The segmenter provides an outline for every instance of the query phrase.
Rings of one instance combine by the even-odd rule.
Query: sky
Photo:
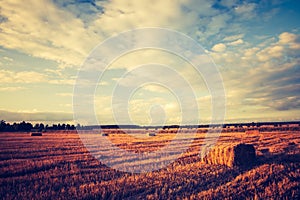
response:
[[[154,27],[177,31],[186,35],[201,45],[216,67],[221,75],[225,92],[226,102],[225,122],[279,121],[300,120],[300,77],[300,0],[273,0],[251,1],[223,0],[150,0],[103,1],[89,0],[29,0],[25,2],[20,0],[0,0],[0,119],[10,122],[21,121],[52,123],[73,123],[73,92],[78,73],[86,59],[95,47],[113,36],[138,28]],[[116,118],[121,119],[120,123],[141,125],[176,124],[182,122],[180,102],[174,93],[169,88],[155,82],[137,86],[127,106],[130,121],[122,120],[122,113],[113,113],[118,105],[112,103],[114,89],[116,84],[131,85],[130,76],[143,78],[147,75],[162,80],[166,79],[179,89],[186,90],[175,82],[177,81],[171,73],[153,73],[151,63],[158,63],[169,67],[190,83],[190,87],[196,91],[191,100],[197,102],[196,107],[190,106],[199,113],[199,123],[210,123],[212,113],[211,94],[206,82],[207,77],[203,77],[195,72],[192,65],[177,55],[157,49],[141,49],[118,57],[108,66],[98,84],[93,98],[95,111],[100,124],[116,124]],[[125,74],[129,75],[126,80],[120,81]],[[142,65],[144,70],[138,73]],[[191,118],[190,123],[196,123]]]

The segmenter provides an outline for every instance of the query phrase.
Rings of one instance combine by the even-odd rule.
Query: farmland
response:
[[[0,198],[5,199],[126,199],[214,199],[232,198],[237,199],[256,199],[277,198],[300,199],[300,135],[298,131],[256,132],[248,134],[244,132],[238,132],[222,133],[216,145],[241,142],[253,145],[256,149],[257,161],[253,166],[246,168],[230,167],[222,165],[211,165],[203,163],[199,155],[205,134],[197,133],[190,147],[176,160],[160,170],[144,173],[136,173],[122,172],[106,166],[91,155],[82,143],[76,131],[45,132],[41,137],[31,137],[29,133],[17,132],[0,134]],[[168,144],[174,139],[175,134],[159,132],[153,137],[137,137],[110,131],[106,137],[119,148],[135,152],[151,152],[156,151]],[[123,159],[118,155],[112,155],[111,159]],[[96,147],[100,150],[106,147]],[[180,145],[173,148],[180,149]]]

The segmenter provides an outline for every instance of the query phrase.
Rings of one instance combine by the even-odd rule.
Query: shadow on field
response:
[[[295,163],[299,163],[300,159],[300,155],[299,153],[295,154],[279,153],[281,154],[269,155],[263,155],[257,156],[257,164],[255,165],[270,164],[280,164]]]

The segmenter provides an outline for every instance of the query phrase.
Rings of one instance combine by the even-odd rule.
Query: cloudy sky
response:
[[[200,44],[211,58],[222,76],[226,97],[226,122],[265,121],[300,120],[300,56],[300,2],[296,0],[273,0],[251,1],[223,0],[150,0],[103,1],[83,0],[29,0],[25,2],[20,0],[0,0],[0,118],[9,121],[27,121],[53,123],[73,121],[73,90],[79,70],[86,58],[96,46],[110,37],[131,29],[150,27],[166,28],[184,33]],[[172,73],[161,73],[151,74],[151,65],[144,66],[150,63],[159,63],[172,69],[190,83],[195,92],[195,99],[198,104],[194,109],[199,112],[200,122],[209,122],[211,115],[211,96],[204,77],[194,72],[191,65],[181,58],[168,52],[151,49],[145,49],[120,56],[107,68],[96,89],[94,98],[96,115],[103,124],[115,124],[114,115],[122,118],[122,113],[113,113],[114,107],[111,92],[116,84],[130,85],[130,76],[143,78],[137,69],[142,65],[148,76],[166,78],[180,89],[181,85],[176,85]],[[128,109],[131,122],[124,121],[120,123],[151,124],[159,124],[163,122],[170,124],[180,123],[182,119],[180,105],[176,96],[165,86],[154,82],[138,86],[128,103]],[[129,76],[125,80],[121,80],[125,73]]]

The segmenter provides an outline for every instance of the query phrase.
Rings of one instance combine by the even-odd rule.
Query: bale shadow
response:
[[[280,164],[295,163],[299,163],[300,159],[300,153],[291,154],[289,153],[278,153],[280,154],[262,155],[257,156],[257,164],[255,165],[259,166],[265,164]]]

